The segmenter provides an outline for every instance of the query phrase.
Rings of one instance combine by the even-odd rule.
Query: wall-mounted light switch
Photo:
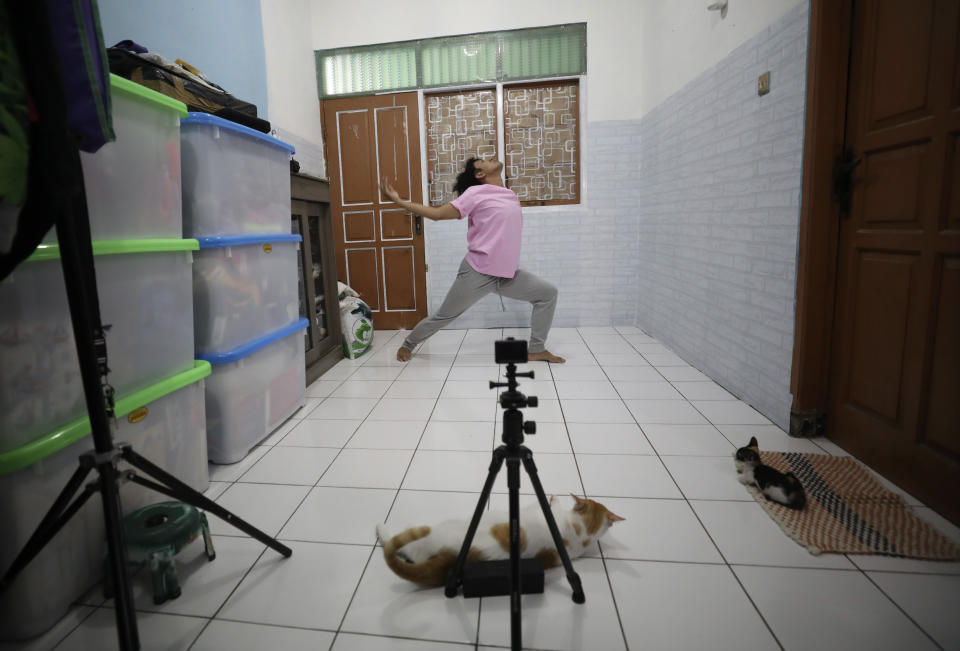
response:
[[[762,96],[770,92],[770,72],[766,71],[758,77],[757,90],[758,96]]]

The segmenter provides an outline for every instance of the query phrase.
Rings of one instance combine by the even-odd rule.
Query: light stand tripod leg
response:
[[[171,475],[134,451],[129,444],[123,442],[120,446],[122,458],[131,465],[166,485],[158,484],[142,478],[133,473],[127,475],[130,480],[181,501],[214,514],[251,537],[266,545],[286,557],[292,556],[292,550],[260,530],[256,528]]]
[[[497,475],[503,463],[506,450],[505,446],[499,446],[493,453],[493,458],[489,467],[488,475],[486,480],[455,564],[449,574],[445,588],[445,596],[449,598],[455,597],[463,577],[463,569],[472,542]]]
[[[520,468],[520,459],[511,455],[506,459],[509,497],[510,574],[511,643],[513,651],[522,651],[521,606],[521,595],[522,591],[520,565],[522,551],[520,547],[519,502]]]
[[[137,651],[140,647],[131,585],[127,575],[127,552],[123,537],[122,516],[116,470],[110,453],[114,450],[106,404],[112,394],[106,382],[108,369],[104,331],[100,315],[91,235],[79,151],[74,147],[69,148],[69,164],[65,167],[69,177],[62,180],[71,193],[64,210],[59,211],[56,218],[57,237],[60,244],[61,261],[74,334],[87,412],[91,426],[91,432],[98,458],[95,467],[99,474],[111,576],[115,590],[116,620],[119,646],[122,651]]]
[[[573,591],[572,599],[576,603],[581,604],[585,602],[585,598],[580,577],[574,570],[568,554],[563,544],[562,537],[559,531],[548,501],[544,493],[530,449],[522,448],[522,461],[535,491],[559,556],[564,567],[568,581]]]

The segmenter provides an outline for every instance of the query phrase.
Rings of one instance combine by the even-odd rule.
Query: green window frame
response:
[[[386,92],[575,76],[586,74],[586,22],[483,33],[315,51],[319,99]]]

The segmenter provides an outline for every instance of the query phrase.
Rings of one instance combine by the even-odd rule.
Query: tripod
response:
[[[537,431],[535,421],[524,422],[520,407],[536,407],[538,402],[535,396],[527,397],[517,390],[517,377],[534,378],[534,372],[516,373],[516,363],[527,363],[526,341],[508,340],[496,342],[496,362],[507,364],[507,383],[490,382],[490,388],[508,387],[500,396],[500,404],[504,408],[502,440],[504,444],[494,450],[486,481],[455,564],[447,578],[444,594],[449,598],[455,597],[459,587],[463,582],[465,561],[496,477],[505,461],[507,465],[507,476],[509,499],[510,610],[511,614],[511,646],[514,651],[522,649],[521,611],[521,594],[519,501],[520,467],[521,461],[531,482],[573,592],[572,600],[580,605],[586,601],[580,578],[573,568],[539,478],[532,451],[522,445],[524,433],[532,435]]]
[[[113,390],[107,382],[108,366],[105,327],[101,324],[89,223],[79,157],[76,147],[67,146],[63,152],[61,180],[70,194],[56,218],[56,226],[87,411],[90,419],[94,450],[81,455],[80,464],[19,554],[0,580],[0,592],[11,586],[18,575],[58,533],[96,491],[100,491],[108,546],[109,570],[116,602],[116,621],[119,644],[121,651],[137,651],[140,647],[131,586],[127,574],[127,555],[123,538],[122,511],[117,483],[120,478],[128,480],[210,512],[286,557],[291,556],[292,550],[215,503],[137,453],[126,443],[114,444],[109,422],[113,415]],[[117,464],[120,458],[157,481],[151,481],[130,470],[119,471]],[[86,485],[80,495],[72,499],[92,470],[97,470],[98,477]]]

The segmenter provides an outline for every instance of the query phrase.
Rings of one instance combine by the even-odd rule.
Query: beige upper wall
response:
[[[588,22],[588,70],[587,119],[591,121],[637,119],[796,5],[799,0],[730,0],[727,18],[721,21],[718,13],[705,10],[712,0],[503,0],[489,0],[482,5],[448,0],[418,0],[413,3],[379,0],[302,0],[310,3],[311,34],[313,49],[321,49],[576,22]],[[275,1],[263,0],[265,16]]]
[[[716,0],[642,0],[642,28],[639,35],[641,43],[641,73],[642,85],[640,115],[645,114],[697,76],[712,67],[740,45],[751,38],[799,4],[799,0],[729,0],[726,19],[721,19],[719,11],[707,11],[706,7]]]
[[[321,118],[316,83],[316,72],[310,27],[311,0],[261,0],[261,9],[265,50],[268,112],[272,126],[278,130],[281,138],[288,138],[288,134],[294,134],[304,141],[320,146],[322,142]],[[321,160],[303,170],[315,174],[324,174]],[[298,156],[311,160],[308,152],[302,151],[302,145],[298,149]]]

